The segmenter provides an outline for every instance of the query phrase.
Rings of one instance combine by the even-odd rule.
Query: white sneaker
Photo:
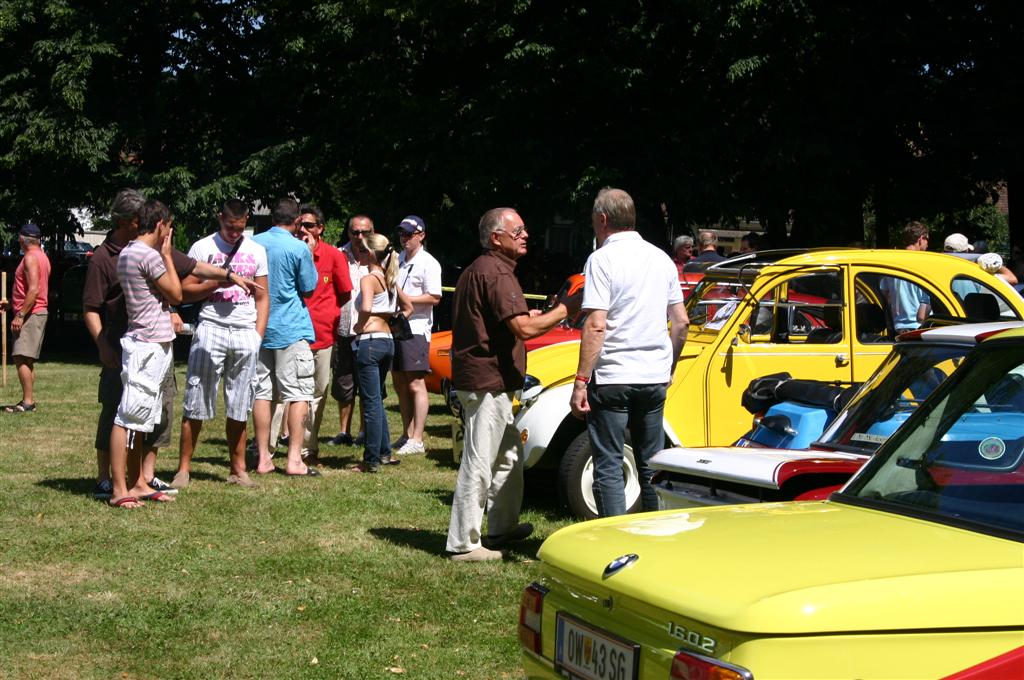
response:
[[[396,451],[397,455],[424,454],[425,450],[424,444],[420,441],[410,439]]]
[[[156,491],[169,495],[176,495],[179,491],[171,485],[154,476],[152,480],[151,480],[148,485]]]

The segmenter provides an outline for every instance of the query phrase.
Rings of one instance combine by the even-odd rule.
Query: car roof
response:
[[[1024,321],[1007,321],[966,324],[960,324],[921,329],[910,331],[900,334],[897,338],[898,342],[953,342],[961,344],[976,344],[995,336],[1006,337],[1007,332],[1024,329]]]

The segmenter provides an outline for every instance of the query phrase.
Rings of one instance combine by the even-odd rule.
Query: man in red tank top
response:
[[[34,363],[39,358],[45,332],[48,309],[48,287],[51,265],[40,244],[41,232],[37,225],[28,222],[19,229],[19,243],[25,255],[16,270],[11,304],[5,300],[0,303],[5,309],[13,306],[14,316],[10,325],[15,338],[12,354],[24,396],[19,403],[3,407],[4,413],[22,413],[35,411],[36,406],[34,396]]]

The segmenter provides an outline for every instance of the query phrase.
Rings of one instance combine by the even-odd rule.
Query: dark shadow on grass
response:
[[[450,436],[451,432],[451,427],[447,424],[433,423],[425,425],[425,433],[429,435],[441,438],[446,438]]]
[[[435,462],[438,466],[450,469],[457,470],[459,466],[454,462],[451,449],[449,448],[429,448],[424,456],[429,460]]]
[[[445,557],[447,536],[446,532],[393,527],[377,527],[369,529],[369,533],[379,539],[397,545],[402,545],[412,548],[440,557]]]
[[[428,410],[428,415],[441,416],[446,416],[451,414],[447,407],[444,403],[431,403]]]
[[[80,478],[55,478],[45,479],[35,482],[37,486],[44,487],[62,493],[73,495],[92,497],[97,481],[92,477]],[[224,476],[192,471],[191,476],[192,480],[223,481]]]

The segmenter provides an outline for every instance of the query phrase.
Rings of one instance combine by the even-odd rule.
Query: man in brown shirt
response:
[[[523,341],[543,334],[567,317],[572,307],[579,309],[579,295],[558,302],[546,313],[529,309],[514,273],[515,261],[526,254],[528,233],[521,217],[512,208],[495,208],[485,213],[479,224],[480,241],[485,251],[460,275],[453,300],[453,337],[452,348],[453,382],[465,416],[465,443],[456,485],[446,548],[454,561],[481,561],[502,559],[501,547],[508,542],[525,538],[532,533],[532,525],[518,522],[523,492],[523,469],[516,442],[512,410],[513,394],[523,386],[527,361]],[[488,517],[488,537],[481,535],[485,505]]]

